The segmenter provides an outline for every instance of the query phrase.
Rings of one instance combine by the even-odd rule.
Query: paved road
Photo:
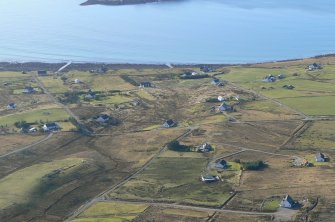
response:
[[[95,203],[104,200],[108,198],[107,194],[117,189],[122,186],[145,170],[155,159],[167,149],[167,145],[164,145],[156,154],[139,169],[131,175],[119,183],[113,186],[99,194],[91,200],[81,206],[75,211],[70,215],[68,217],[65,221],[66,222],[73,220],[75,218]],[[178,140],[186,136],[192,132],[195,129],[191,127],[185,132],[181,135],[174,139]]]
[[[13,154],[23,151],[40,144],[50,139],[53,135],[53,133],[48,134],[45,138],[44,138],[38,141],[33,143],[33,144],[28,145],[21,148],[17,149],[13,151],[0,156],[0,159],[4,158]]]

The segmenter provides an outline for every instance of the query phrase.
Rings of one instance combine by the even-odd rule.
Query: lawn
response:
[[[117,76],[114,76],[109,74],[107,75],[102,75],[94,76],[94,79],[91,85],[92,90],[95,91],[101,91],[120,90],[131,90],[136,88],[136,87],[124,81],[124,80]]]
[[[49,92],[57,94],[62,93],[68,92],[69,91],[69,87],[65,85],[64,85],[63,81],[59,78],[55,78],[52,76],[46,76],[44,77],[39,77],[39,79],[45,86],[48,90]]]
[[[120,104],[132,101],[132,98],[128,96],[116,95],[112,95],[114,96],[110,96],[104,97],[100,100],[92,100],[90,103],[94,105],[105,104]]]
[[[28,112],[17,113],[5,116],[0,117],[0,125],[5,125],[9,126],[14,125],[15,122],[20,121],[25,121],[29,123],[33,123],[41,121],[46,122],[61,121],[68,120],[69,116],[67,112],[64,110],[60,108],[55,108],[51,109],[43,109],[27,111]]]
[[[210,206],[219,206],[229,197],[229,193],[232,189],[230,184],[221,182],[207,184],[200,181],[200,177],[204,170],[207,164],[207,160],[204,158],[164,158],[160,157],[153,162],[146,170],[135,179],[128,182],[122,187],[109,195],[112,197],[124,199],[134,199],[170,201],[181,203],[189,203]]]
[[[305,149],[312,149],[319,150],[332,149],[334,148],[335,140],[335,121],[317,121],[319,122],[315,122],[295,141],[294,146],[297,147]]]
[[[43,163],[37,164],[31,166],[17,171],[5,177],[0,180],[0,209],[3,209],[14,204],[22,204],[30,202],[39,197],[40,193],[36,196],[36,189],[41,185],[43,181],[43,177],[53,171],[62,168],[66,168],[72,166],[76,166],[69,171],[72,171],[83,163],[83,159],[77,158],[66,158],[68,159],[57,160],[50,162]],[[63,176],[70,172],[65,171],[67,173],[61,174]]]
[[[14,78],[27,77],[27,75],[23,75],[22,73],[18,72],[12,72],[7,71],[3,72],[0,72],[0,78]]]
[[[335,96],[316,96],[314,97],[305,97],[289,98],[279,99],[280,102],[284,103],[284,104],[302,112],[307,115],[317,116],[328,115],[335,115]]]
[[[245,103],[242,107],[242,109],[249,110],[256,110],[265,112],[276,113],[290,113],[288,110],[283,107],[278,106],[278,105],[273,102],[269,100],[259,100],[261,101],[256,101]]]
[[[124,216],[128,214],[138,214],[144,211],[148,206],[143,204],[131,204],[112,202],[98,202],[93,205],[86,210],[81,214],[80,213],[80,217],[96,217],[113,214],[114,215],[122,215]]]
[[[263,205],[263,211],[268,212],[273,212],[277,211],[277,210],[279,207],[279,205],[281,201],[277,199],[273,199],[269,200],[266,200]]]

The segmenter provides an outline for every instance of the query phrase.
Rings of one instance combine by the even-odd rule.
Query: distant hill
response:
[[[107,5],[124,5],[139,4],[155,2],[164,1],[170,1],[168,0],[87,0],[87,1],[81,4],[82,5],[92,5],[96,4]]]

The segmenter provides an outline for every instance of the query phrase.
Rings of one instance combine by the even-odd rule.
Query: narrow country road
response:
[[[99,194],[91,200],[87,202],[81,206],[64,220],[65,222],[69,222],[75,218],[95,203],[104,200],[108,198],[107,194],[117,189],[122,186],[145,170],[155,159],[167,149],[167,145],[164,145],[152,158],[145,163],[142,167],[132,174],[119,183],[113,186]],[[186,132],[174,139],[178,140],[186,136],[191,133],[194,129],[195,128],[189,127]]]

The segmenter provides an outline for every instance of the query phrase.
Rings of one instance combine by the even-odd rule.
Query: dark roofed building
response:
[[[282,200],[280,206],[284,208],[292,208],[294,207],[296,203],[291,196],[287,194]]]
[[[317,163],[318,162],[325,162],[326,160],[326,158],[324,154],[320,152],[318,153],[317,153],[315,157]]]
[[[47,71],[45,70],[38,70],[37,73],[39,76],[46,76],[47,75]]]
[[[139,87],[144,88],[149,88],[153,87],[152,83],[150,82],[141,82]]]
[[[168,119],[170,120],[165,121],[163,125],[163,127],[168,128],[170,128],[176,126],[176,124],[172,119]]]
[[[44,127],[42,127],[45,132],[54,131],[56,131],[60,130],[60,126],[57,124],[53,122],[54,123],[47,123],[42,126]]]

